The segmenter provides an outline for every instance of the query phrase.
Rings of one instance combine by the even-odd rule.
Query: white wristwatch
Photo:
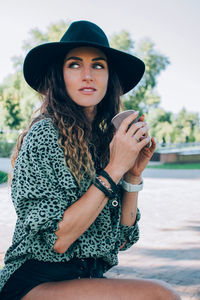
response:
[[[143,179],[140,184],[136,185],[129,183],[124,180],[121,180],[121,184],[123,189],[128,192],[138,192],[142,190],[143,188]]]

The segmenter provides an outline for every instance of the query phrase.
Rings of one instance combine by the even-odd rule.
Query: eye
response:
[[[79,65],[77,62],[73,62],[69,64],[68,67],[71,68],[76,69],[80,66]]]
[[[95,63],[94,65],[93,63],[93,68],[98,69],[104,69],[104,66],[100,63]]]

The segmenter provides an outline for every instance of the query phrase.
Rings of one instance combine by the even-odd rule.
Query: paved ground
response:
[[[106,274],[109,277],[124,278],[155,278],[164,280],[171,284],[180,294],[183,300],[200,300],[200,171],[181,171],[149,170],[145,171],[144,175],[145,189],[140,193],[139,206],[142,214],[142,218],[140,224],[141,237],[139,242],[127,251],[119,253],[119,265]],[[0,265],[2,265],[5,251],[11,242],[12,234],[16,218],[14,209],[11,203],[10,196],[10,191],[7,185],[3,183],[0,187]]]
[[[165,179],[145,178],[145,188],[140,194],[139,206],[142,214],[142,218],[140,222],[141,237],[138,243],[126,252],[120,253],[119,265],[111,270],[109,274],[118,278],[132,278],[136,277],[161,279],[171,284],[181,295],[183,300],[200,300],[200,202],[200,180],[176,179]]]

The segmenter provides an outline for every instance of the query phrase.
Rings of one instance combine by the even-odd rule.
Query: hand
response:
[[[136,160],[141,150],[148,144],[150,140],[149,138],[145,138],[142,140],[140,140],[144,134],[148,131],[148,127],[147,127],[145,122],[139,122],[135,123],[129,127],[133,120],[137,119],[138,112],[133,114],[124,119],[115,135],[114,136],[110,144],[110,161],[106,169],[113,179],[118,180],[135,165]]]
[[[134,164],[129,170],[125,176],[126,177],[138,177],[140,178],[142,173],[152,156],[156,148],[156,143],[154,138],[151,138],[151,146],[142,148],[137,157]],[[142,115],[139,119],[139,121],[144,122],[144,115]],[[147,136],[147,133],[146,134]]]
[[[128,171],[126,175],[126,176],[131,177],[129,176],[136,177],[140,177],[142,173],[152,156],[156,148],[156,143],[154,138],[151,138],[151,144],[150,148],[146,147],[142,148],[137,157],[133,165]]]

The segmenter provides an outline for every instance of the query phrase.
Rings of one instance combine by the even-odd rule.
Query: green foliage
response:
[[[0,87],[0,104],[2,108],[1,117],[0,128],[5,129],[21,129],[26,127],[29,122],[34,109],[39,101],[37,94],[26,84],[21,72],[17,72],[14,74],[8,76]]]
[[[160,98],[156,91],[157,79],[161,72],[166,69],[169,63],[169,59],[164,55],[157,51],[153,42],[149,39],[145,39],[140,42],[136,48],[129,32],[122,30],[120,33],[112,35],[110,42],[111,47],[134,54],[139,57],[145,62],[146,70],[141,82],[136,86],[134,90],[122,97],[123,105],[125,109],[133,109],[138,110],[142,113],[146,113],[146,119],[150,126],[151,135],[156,137],[159,142],[185,142],[200,141],[200,131],[198,113],[189,113],[184,109],[177,115],[165,111],[159,107],[160,102]],[[25,129],[30,122],[31,116],[36,109],[41,105],[40,100],[36,92],[27,85],[22,74],[22,69],[23,59],[24,55],[13,57],[13,64],[16,71],[13,75],[7,76],[0,88],[0,129]],[[61,37],[69,25],[69,22],[61,21],[50,24],[44,32],[34,27],[30,32],[29,37],[24,43],[22,48],[24,52],[28,52],[34,46],[51,41],[58,41]],[[11,140],[15,141],[16,137],[8,135],[4,139],[5,143],[0,150],[3,156],[10,152],[12,147],[9,143]],[[0,140],[2,141],[1,135]]]
[[[5,85],[0,87],[0,100],[4,109],[5,109],[4,120],[5,125],[12,129],[18,129],[22,120],[21,116],[20,105],[20,75],[17,71],[17,73],[7,78],[9,79],[3,84]]]
[[[44,32],[43,33],[40,29],[36,28],[31,29],[29,33],[31,35],[30,36],[24,43],[22,48],[27,52],[28,51],[32,48],[40,44],[41,44],[49,42],[54,42],[60,40],[60,39],[66,30],[69,25],[69,22],[66,22],[62,20],[56,23],[52,23],[48,26],[46,31]]]
[[[15,67],[16,72],[12,75],[8,75],[5,79],[3,83],[0,87],[0,129],[25,129],[30,122],[31,116],[36,109],[40,106],[40,100],[36,92],[27,85],[23,77],[22,72],[23,56],[16,56],[12,58],[14,69]],[[27,52],[34,46],[44,43],[52,41],[58,41],[61,37],[69,24],[68,22],[61,21],[59,22],[50,24],[45,32],[40,31],[39,29],[35,28],[30,31],[30,37],[24,42],[23,46],[23,50]]]
[[[8,174],[4,172],[0,171],[0,184],[4,183],[8,181]]]
[[[198,113],[194,113],[188,112],[184,109],[183,109],[176,115],[170,112],[166,112],[160,108],[155,109],[151,109],[147,115],[146,120],[150,127],[150,134],[155,137],[161,143],[175,143],[196,142],[200,142],[200,133],[199,120]]]
[[[131,38],[130,33],[124,30],[123,30],[118,34],[114,34],[110,39],[110,45],[112,48],[116,48],[116,49],[130,53],[134,47],[134,42]]]
[[[161,71],[165,70],[169,62],[168,58],[156,51],[154,43],[150,39],[146,39],[141,41],[137,48],[135,55],[139,57],[145,62],[146,68],[143,78],[137,87],[126,95],[122,97],[123,104],[126,109],[133,109],[138,110],[141,112],[148,112],[149,108],[157,108],[160,102],[160,98],[155,89],[157,82],[157,78]],[[133,53],[134,43],[129,33],[123,30],[119,34],[115,34],[111,39],[111,46],[120,50],[127,51],[125,52]]]
[[[15,147],[16,143],[14,142],[0,141],[0,157],[4,157],[6,158],[10,157],[14,147]]]
[[[155,49],[155,44],[149,39],[143,39],[145,40],[141,41],[138,47],[138,51],[137,52],[140,58],[144,61],[146,69],[145,71],[144,80],[146,89],[151,88],[151,89],[155,88],[155,87],[157,83],[157,78],[161,71],[165,70],[169,62],[168,58],[161,54],[157,51]]]
[[[130,108],[137,110],[141,112],[146,113],[152,108],[157,108],[160,103],[160,98],[155,89],[157,82],[157,78],[161,72],[166,68],[169,63],[168,58],[156,51],[154,43],[150,39],[146,39],[141,41],[137,49],[137,56],[143,60],[145,64],[145,73],[140,83],[136,86],[134,90],[124,97],[123,102],[126,109]]]

